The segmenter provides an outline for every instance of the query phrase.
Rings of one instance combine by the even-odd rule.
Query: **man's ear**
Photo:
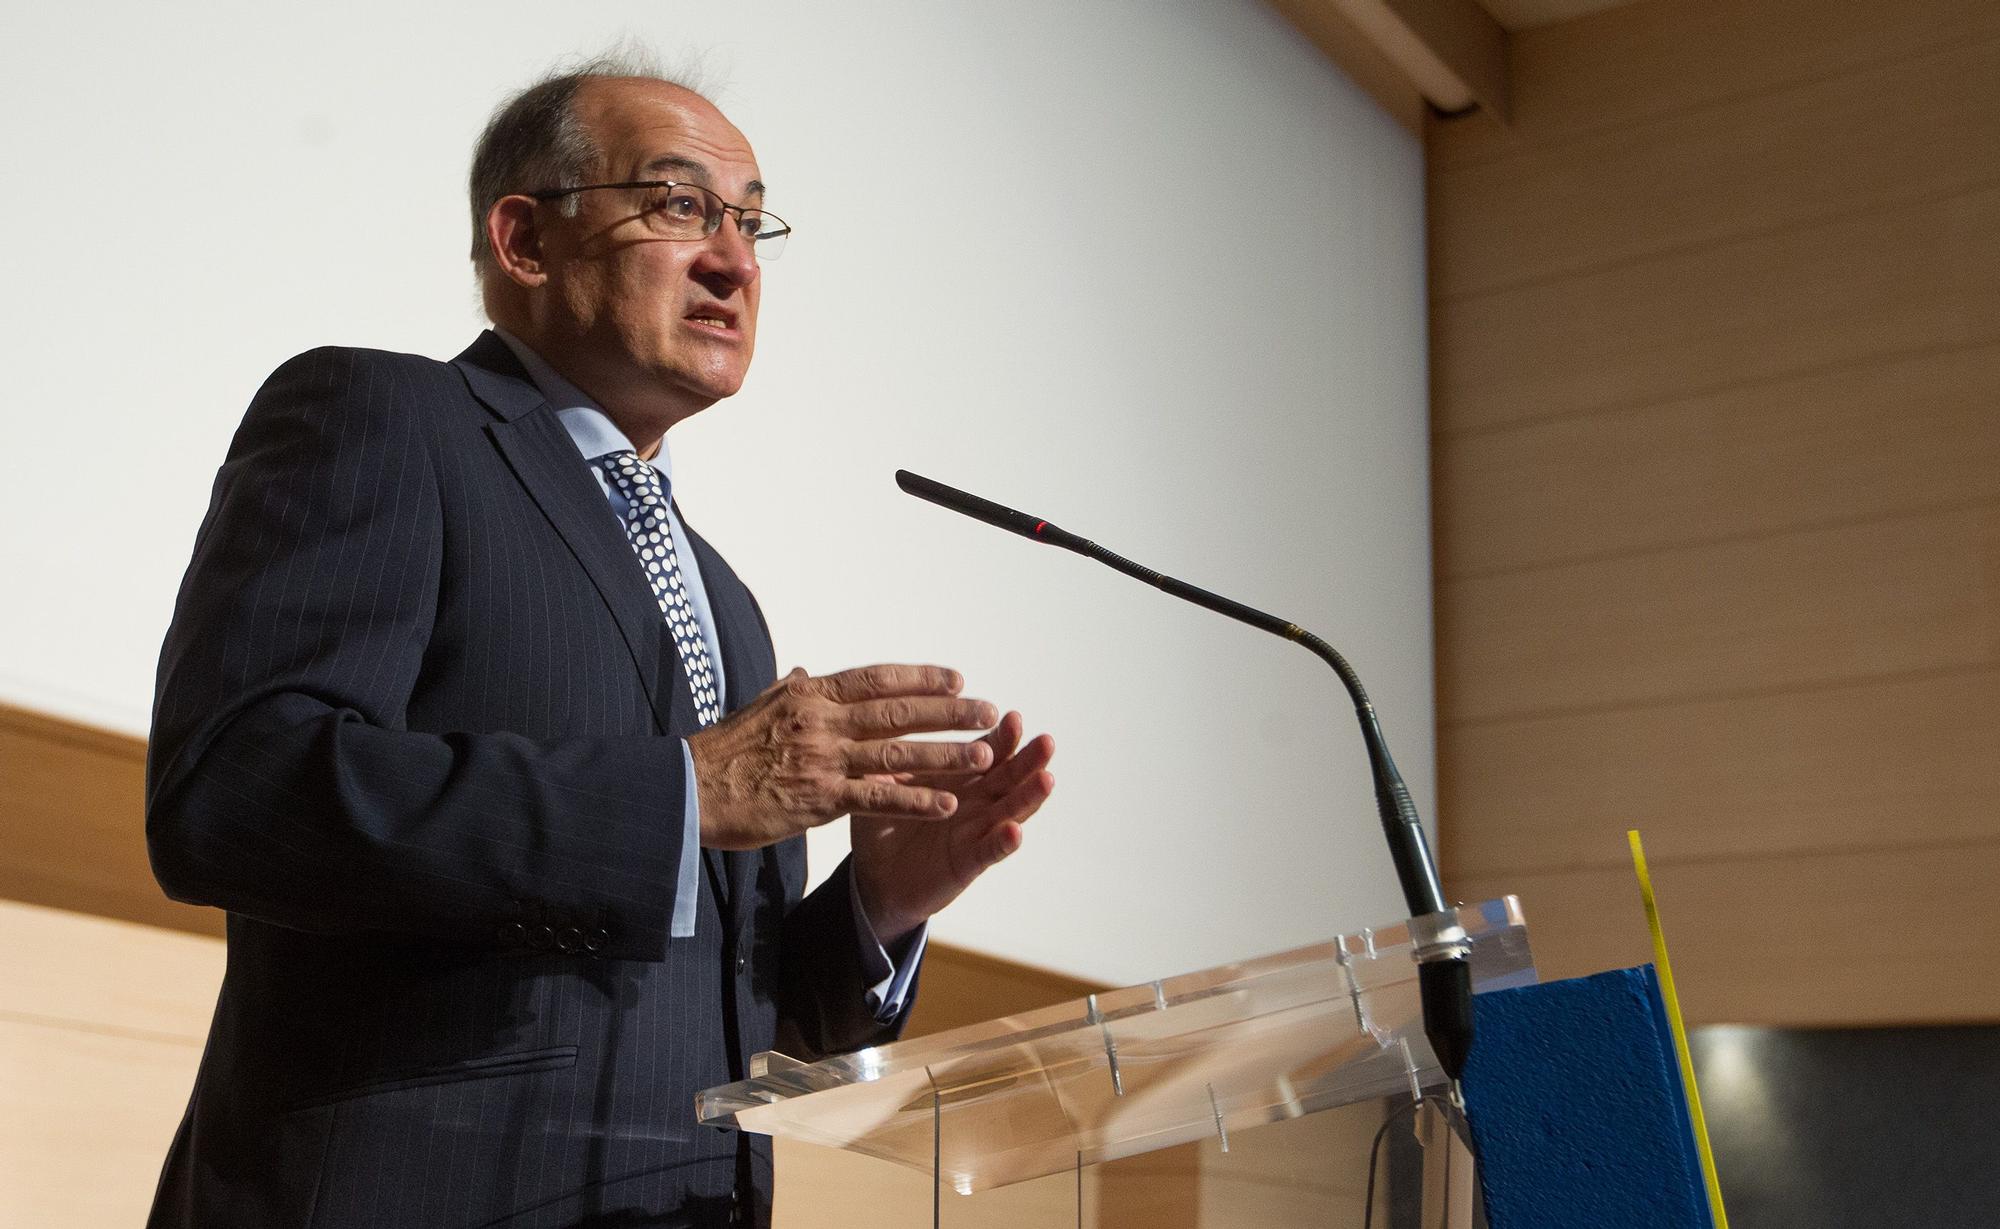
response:
[[[538,202],[526,195],[510,195],[501,198],[490,207],[485,220],[488,239],[494,253],[496,266],[507,278],[524,287],[539,287],[548,281],[538,223]]]

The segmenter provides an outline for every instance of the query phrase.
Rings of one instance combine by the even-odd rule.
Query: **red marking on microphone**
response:
[[[1038,536],[1048,523],[1044,520],[1038,522],[1035,528],[1034,533]]]

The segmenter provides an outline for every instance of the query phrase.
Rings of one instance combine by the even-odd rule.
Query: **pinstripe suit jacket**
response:
[[[847,1050],[883,1037],[867,1009],[845,868],[803,901],[803,841],[743,854],[705,851],[696,936],[668,941],[681,841],[682,736],[697,728],[691,694],[644,575],[585,462],[503,342],[488,332],[451,363],[375,351],[322,348],[284,363],[256,396],[220,470],[162,652],[148,774],[147,835],[156,876],[171,897],[228,910],[228,967],[192,1101],[166,1161],[152,1219],[158,1227],[706,1225],[765,1219],[771,1179],[767,1144],[692,1124],[694,1093],[742,1075],[756,1049]],[[769,634],[749,590],[699,536],[690,533],[715,616],[733,710],[775,677]]]

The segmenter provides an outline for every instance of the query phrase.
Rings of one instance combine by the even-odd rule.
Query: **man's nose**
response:
[[[722,224],[702,242],[702,255],[699,265],[704,273],[726,279],[734,286],[746,286],[757,278],[759,269],[752,240],[744,235],[732,216],[725,214]]]

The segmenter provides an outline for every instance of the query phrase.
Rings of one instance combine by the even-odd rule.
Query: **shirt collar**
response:
[[[592,462],[609,454],[638,450],[594,400],[561,375],[536,352],[506,331],[495,326],[494,331],[515,355],[542,396],[547,400],[582,456]],[[663,436],[649,463],[669,485],[672,477],[667,442]]]

